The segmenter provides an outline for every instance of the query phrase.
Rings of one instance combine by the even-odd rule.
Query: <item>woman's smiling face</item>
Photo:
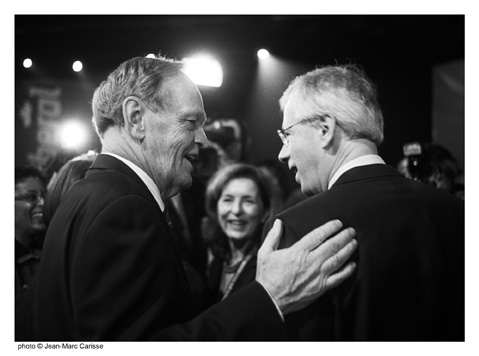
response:
[[[249,239],[253,237],[265,214],[265,210],[258,187],[254,181],[248,178],[235,178],[226,184],[218,201],[217,208],[218,220],[223,231],[229,239],[236,240],[240,240]]]
[[[25,233],[32,234],[45,230],[46,226],[43,217],[43,213],[44,197],[46,193],[45,187],[39,179],[34,177],[28,177],[15,184],[15,226],[17,230]]]

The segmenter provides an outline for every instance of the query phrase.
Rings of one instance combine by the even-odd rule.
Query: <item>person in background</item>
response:
[[[206,219],[205,205],[204,201],[207,182],[216,171],[224,166],[234,163],[244,162],[250,139],[245,126],[242,122],[233,117],[220,116],[213,119],[209,118],[203,127],[208,139],[208,146],[199,151],[198,158],[193,161],[192,183],[190,187],[181,191],[165,202],[174,226],[175,238],[190,281],[190,286],[201,294],[202,282],[205,278],[207,263],[207,252],[202,233],[202,229]]]
[[[212,298],[215,302],[224,299],[242,287],[254,281],[256,273],[256,263],[257,253],[260,246],[263,224],[270,215],[271,197],[266,178],[260,170],[252,165],[238,163],[225,166],[215,173],[208,183],[206,193],[206,209],[208,216],[207,226],[205,239],[209,242],[210,251],[212,258],[207,274],[209,287],[213,294]]]
[[[356,230],[359,247],[354,257],[359,263],[355,276],[336,290],[326,294],[309,307],[286,317],[288,328],[302,340],[381,341],[464,341],[464,201],[443,190],[404,177],[393,167],[386,165],[378,153],[378,147],[383,140],[383,117],[379,106],[375,85],[357,65],[334,65],[321,67],[298,77],[292,81],[280,99],[280,106],[283,113],[282,127],[278,132],[283,144],[279,157],[294,173],[303,193],[310,197],[276,216],[284,225],[281,246],[290,246],[312,229],[335,216]]]
[[[255,280],[221,303],[217,303],[196,316],[191,310],[191,293],[179,253],[174,242],[164,202],[192,184],[193,161],[198,157],[200,149],[208,144],[203,127],[206,118],[202,98],[197,87],[182,70],[182,63],[161,57],[154,58],[136,57],[124,62],[95,90],[92,103],[94,125],[102,144],[102,151],[95,160],[84,178],[73,185],[62,199],[48,228],[34,295],[32,311],[33,340],[137,341],[142,340],[286,340],[288,336],[282,317],[305,307],[326,291],[337,286],[351,276],[355,267],[355,263],[344,264],[356,248],[353,229],[341,229],[342,224],[335,219],[310,234],[290,248],[277,251],[277,245],[282,225],[277,221],[259,251]]]
[[[44,208],[44,218],[47,225],[49,224],[55,212],[59,205],[61,200],[75,182],[83,178],[98,154],[92,150],[86,153],[73,158],[65,163],[58,172],[54,173],[48,184],[47,191],[47,195]]]
[[[41,253],[44,233],[46,229],[46,225],[43,217],[44,201],[46,190],[44,178],[40,171],[34,167],[26,166],[24,167],[19,167],[15,169],[15,311],[16,327],[20,326],[20,311],[24,299],[33,277],[38,267],[41,257]]]
[[[396,166],[397,171],[402,175],[407,178],[411,178],[411,176],[408,170],[408,158],[406,157],[404,157],[400,159]]]
[[[401,161],[404,167],[401,173],[407,177],[427,184],[431,184],[439,189],[443,189],[464,200],[464,184],[463,177],[456,160],[449,150],[439,144],[431,143],[410,142],[412,143],[406,143],[403,147],[403,152],[405,156]]]

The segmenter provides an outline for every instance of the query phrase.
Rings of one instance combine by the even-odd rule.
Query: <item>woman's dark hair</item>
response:
[[[20,166],[15,169],[15,184],[16,184],[25,179],[30,177],[37,178],[45,185],[46,185],[46,181],[44,176],[40,170],[32,166]]]

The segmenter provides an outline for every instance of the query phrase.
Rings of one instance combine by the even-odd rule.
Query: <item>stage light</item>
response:
[[[63,148],[68,149],[76,149],[80,148],[86,141],[88,135],[87,134],[85,126],[77,120],[71,120],[66,122],[60,127],[59,136],[60,143]]]
[[[82,62],[80,61],[75,61],[72,66],[73,70],[76,72],[80,72],[82,70],[83,66]]]
[[[33,63],[31,59],[30,58],[26,58],[23,62],[24,69],[25,68],[29,68],[31,67]]]
[[[269,55],[269,51],[265,49],[261,49],[257,52],[257,56],[261,59],[267,58]]]
[[[148,54],[144,57],[149,58],[156,58],[155,54],[149,53],[151,54]]]
[[[207,56],[200,55],[202,56],[188,57],[183,59],[185,66],[183,72],[191,78],[195,84],[199,85],[215,87],[219,87],[222,85],[223,77],[223,71],[220,63],[216,60]]]

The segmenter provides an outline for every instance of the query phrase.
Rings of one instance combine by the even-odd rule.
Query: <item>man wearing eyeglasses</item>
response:
[[[311,197],[277,216],[284,224],[281,246],[289,246],[310,230],[335,216],[357,231],[359,247],[355,256],[358,266],[355,277],[338,289],[325,295],[307,309],[286,317],[287,324],[300,340],[405,341],[441,341],[464,340],[464,202],[448,193],[401,176],[394,168],[387,165],[378,154],[378,147],[383,140],[383,118],[377,99],[376,88],[364,72],[354,65],[338,65],[319,68],[296,78],[289,86],[280,100],[283,117],[282,129],[277,131],[283,143],[279,157],[294,173],[303,193]]]

